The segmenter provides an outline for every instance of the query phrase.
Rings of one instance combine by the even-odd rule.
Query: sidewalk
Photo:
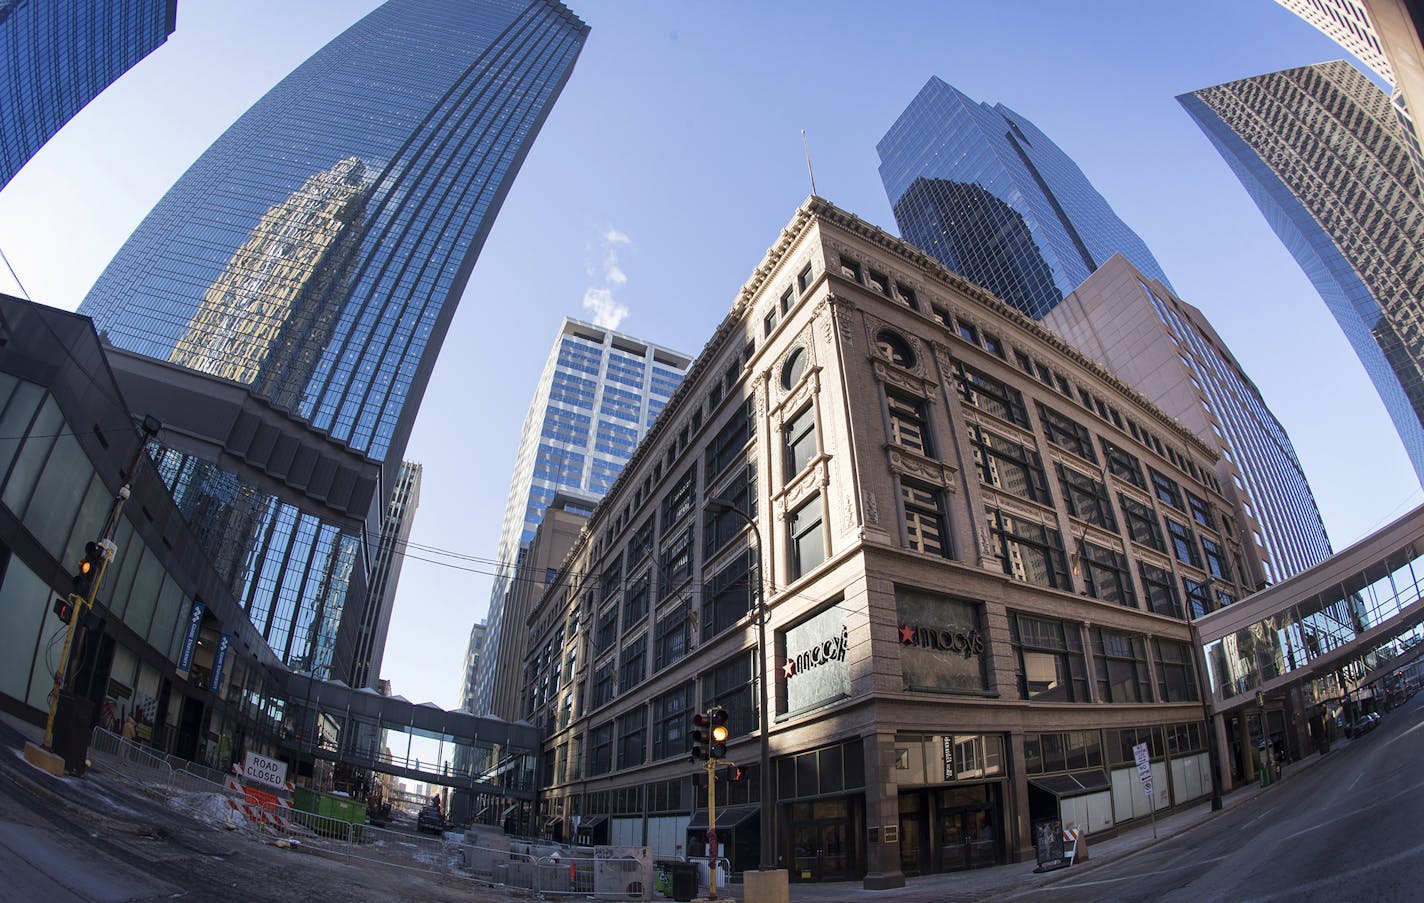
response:
[[[868,901],[895,901],[899,903],[943,903],[995,899],[1031,894],[1035,889],[1069,879],[1078,880],[1101,865],[1118,862],[1137,851],[1196,828],[1216,816],[1208,796],[1182,810],[1157,816],[1155,839],[1151,821],[1135,824],[1114,836],[1089,844],[1089,860],[1069,867],[1036,874],[1037,862],[1033,860],[982,869],[906,878],[906,887],[879,891],[864,890],[859,881],[830,883],[791,883],[789,900],[801,903],[864,903]],[[1223,811],[1245,804],[1270,790],[1252,782],[1223,796]],[[1282,768],[1282,781],[1318,764],[1323,757],[1315,753]],[[719,889],[718,898],[741,900],[741,884]],[[1336,748],[1348,745],[1348,741],[1336,744]]]

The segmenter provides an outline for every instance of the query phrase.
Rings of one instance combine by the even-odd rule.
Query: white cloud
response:
[[[610,226],[599,232],[599,246],[596,254],[590,254],[587,269],[589,275],[595,283],[586,289],[582,304],[584,310],[592,315],[593,322],[602,328],[617,329],[621,323],[630,313],[629,308],[614,297],[614,291],[626,285],[629,279],[619,262],[619,248],[633,248],[633,242],[627,234]]]
[[[616,301],[610,289],[604,288],[588,288],[585,293],[582,304],[584,310],[592,314],[594,325],[611,330],[616,330],[629,313],[628,307]]]

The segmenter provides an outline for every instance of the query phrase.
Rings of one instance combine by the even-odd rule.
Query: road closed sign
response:
[[[1133,752],[1139,779],[1142,785],[1145,796],[1149,797],[1153,796],[1153,777],[1147,743],[1140,743],[1133,746]]]
[[[287,769],[286,763],[265,757],[248,751],[245,756],[243,768],[243,777],[248,780],[280,788],[285,788]]]

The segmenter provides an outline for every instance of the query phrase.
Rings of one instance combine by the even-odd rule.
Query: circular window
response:
[[[796,347],[787,358],[782,371],[781,381],[784,389],[789,390],[799,383],[805,371],[807,354],[803,347]]]
[[[889,331],[881,331],[876,338],[877,346],[880,352],[893,363],[900,367],[911,368],[915,365],[916,359],[914,353],[907,342],[901,336]]]

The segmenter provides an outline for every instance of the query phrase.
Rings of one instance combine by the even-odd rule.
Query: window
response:
[[[769,336],[774,332],[779,322],[779,311],[773,308],[764,318],[764,335]]]
[[[1167,529],[1171,539],[1173,553],[1179,562],[1200,568],[1201,562],[1196,548],[1194,536],[1192,530],[1185,525],[1177,522],[1171,518],[1166,518]]]
[[[1231,580],[1230,567],[1224,549],[1214,541],[1203,536],[1201,542],[1207,570],[1213,577],[1224,580]]]
[[[1104,762],[1104,752],[1101,732],[1096,730],[1055,733],[1024,734],[1025,770],[1026,774],[1036,774],[1093,769],[1102,769]]]
[[[1031,375],[1033,374],[1033,363],[1031,358],[1021,350],[1015,348],[1014,355],[1017,366],[1025,372]]]
[[[712,557],[747,527],[743,517],[738,513],[708,505],[705,510],[703,531],[704,543],[704,561]],[[755,518],[757,503],[755,488],[756,484],[755,467],[749,464],[744,467],[736,478],[719,492],[719,496]]]
[[[650,590],[650,575],[646,572],[631,582],[624,598],[623,622],[626,629],[645,616],[648,609]]]
[[[961,362],[958,366],[960,379],[961,393],[965,402],[995,416],[1025,428],[1029,426],[1026,408],[1020,392],[996,379],[985,375],[966,366]]]
[[[1039,454],[1027,446],[995,435],[974,424],[968,424],[967,428],[980,478],[984,483],[1033,501],[1050,503],[1045,471]]]
[[[590,690],[590,710],[595,710],[612,701],[616,694],[614,677],[616,672],[615,661],[611,660],[595,669]]]
[[[857,262],[842,256],[840,259],[840,272],[843,277],[859,283],[863,282],[862,269],[861,265]]]
[[[1002,340],[998,337],[992,334],[986,332],[982,334],[984,348],[1002,359],[1006,359],[1007,355]]]
[[[788,518],[791,549],[790,573],[793,579],[803,576],[823,561],[826,555],[822,535],[822,500],[818,493]]]
[[[1208,583],[1183,576],[1183,587],[1191,619],[1199,618],[1214,610]]]
[[[1182,619],[1182,610],[1179,598],[1170,572],[1145,562],[1139,562],[1139,573],[1146,599],[1148,609],[1156,613]]]
[[[1161,501],[1179,510],[1185,510],[1183,505],[1179,487],[1175,481],[1152,468],[1149,468],[1155,495]]]
[[[692,567],[692,531],[688,529],[670,541],[663,550],[661,565],[661,575],[660,598],[667,598],[669,594],[691,575]]]
[[[688,603],[683,599],[657,621],[655,632],[655,644],[654,673],[662,670],[685,656],[689,650],[691,635],[688,613]]]
[[[903,368],[911,368],[915,366],[916,358],[913,351],[904,338],[888,330],[881,330],[876,337],[876,345],[880,353],[892,363]]]
[[[1127,607],[1137,607],[1137,602],[1125,555],[1118,551],[1102,547],[1085,541],[1082,545],[1081,563],[1087,592],[1091,596],[1106,602]]]
[[[808,405],[786,423],[783,431],[786,451],[787,479],[800,473],[807,467],[817,454],[817,441],[815,425],[814,406]]]
[[[957,330],[960,337],[974,345],[980,345],[978,329],[973,325],[962,320],[957,321]]]
[[[901,478],[901,494],[904,510],[908,547],[916,551],[951,558],[951,551],[946,519],[943,512],[942,491],[936,488],[921,485]]]
[[[782,315],[789,313],[794,303],[795,297],[794,289],[788,287],[779,299],[779,311]]]
[[[633,534],[630,540],[628,550],[628,560],[630,571],[632,566],[646,558],[652,550],[655,521],[655,517],[649,517]]]
[[[601,592],[599,597],[600,601],[605,601],[613,597],[621,586],[622,580],[622,559],[620,555],[615,557],[605,570],[601,579]]]
[[[1142,489],[1147,489],[1141,465],[1137,458],[1122,448],[1100,437],[1100,441],[1108,470],[1114,476],[1124,480]]]
[[[1119,493],[1119,500],[1129,535],[1135,541],[1161,551],[1167,551],[1157,515],[1151,508],[1130,496]]]
[[[617,723],[617,769],[624,769],[644,764],[646,752],[646,710],[641,706],[618,718]]]
[[[1012,514],[995,509],[988,509],[987,518],[994,547],[1006,574],[1022,581],[1065,590],[1071,589],[1061,535],[1058,530],[1024,520]]]
[[[932,457],[933,452],[929,436],[927,406],[923,400],[899,393],[887,391],[886,395],[890,421],[890,441],[895,444],[921,454]]]
[[[873,269],[868,269],[868,277],[870,286],[882,294],[888,297],[891,295],[890,285],[888,276]]]
[[[1091,434],[1088,429],[1070,418],[1040,403],[1038,409],[1043,425],[1045,436],[1050,442],[1090,462],[1097,462]]]
[[[705,642],[738,622],[751,608],[753,582],[756,578],[752,551],[748,549],[735,557],[731,563],[720,571],[704,586],[701,616],[701,638]]]
[[[781,380],[783,388],[789,391],[799,384],[805,371],[807,363],[807,353],[803,347],[796,347],[788,356],[782,369]]]
[[[1192,665],[1190,648],[1187,644],[1154,637],[1155,654],[1157,665],[1158,692],[1161,702],[1191,702],[1199,699]]]
[[[812,264],[808,263],[799,273],[797,279],[797,289],[799,293],[804,293],[811,286],[813,273]]]
[[[735,460],[739,458],[753,435],[755,407],[754,400],[749,398],[744,405],[731,416],[709,443],[705,453],[706,477],[709,482],[724,470]]]
[[[752,652],[747,652],[731,659],[704,674],[702,678],[702,698],[705,706],[722,705],[729,714],[729,727],[733,737],[749,735],[759,729],[758,715],[753,690],[755,685]]]
[[[1094,650],[1096,654],[1098,693],[1101,701],[1113,703],[1152,702],[1150,675],[1147,666],[1145,640],[1141,637],[1103,628],[1093,628]]]
[[[677,482],[663,501],[662,510],[662,520],[665,532],[670,530],[685,516],[692,510],[697,486],[697,469],[693,465]]]
[[[1105,484],[1098,480],[1058,463],[1056,467],[1066,506],[1070,514],[1094,525],[1116,532],[1118,528]]]
[[[1017,674],[1021,699],[1044,701],[1089,702],[1085,662],[1079,625],[1010,612],[1010,637],[1017,655]]]
[[[615,603],[607,606],[598,616],[595,634],[595,654],[601,654],[613,646],[616,642],[618,630],[618,607]]]
[[[916,294],[912,289],[902,283],[896,283],[896,292],[897,296],[906,306],[915,311],[919,310]]]
[[[692,717],[694,686],[690,681],[683,686],[655,699],[653,705],[653,740],[652,759],[657,760],[676,755],[687,755],[690,748],[687,739]]]
[[[930,303],[931,315],[936,322],[949,329],[953,329],[953,319],[947,308],[937,304]]]
[[[619,655],[619,684],[620,692],[626,692],[644,680],[646,676],[646,634],[624,644]]]
[[[591,776],[608,773],[612,767],[612,752],[614,723],[610,721],[596,726],[590,731],[590,755],[587,773]]]
[[[1186,494],[1190,511],[1195,521],[1205,527],[1215,529],[1215,520],[1208,502],[1188,491]]]

